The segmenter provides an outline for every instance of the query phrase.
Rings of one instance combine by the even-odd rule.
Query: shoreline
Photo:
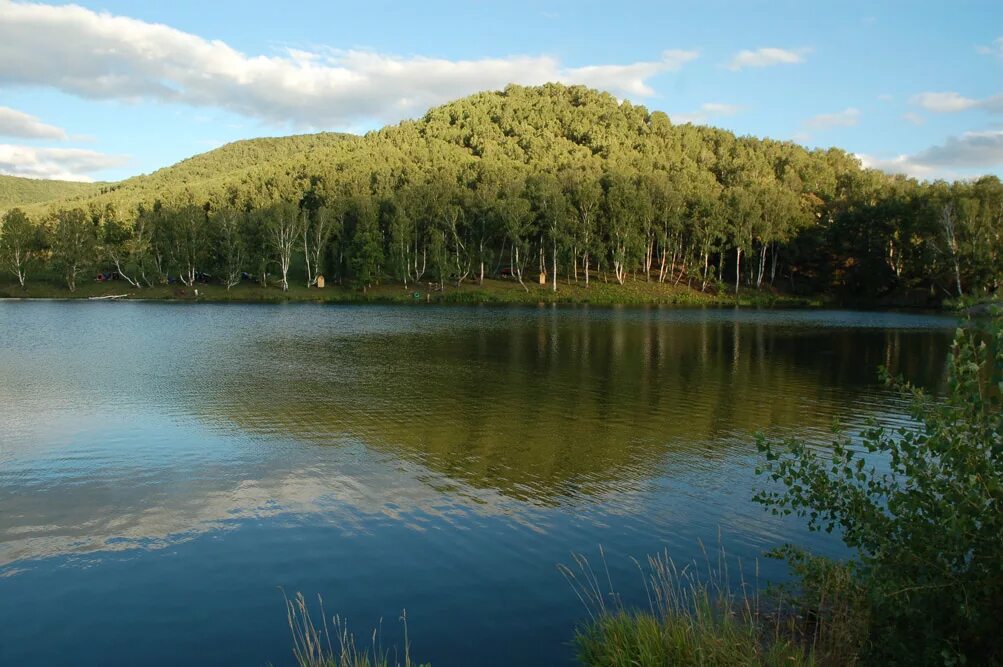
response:
[[[16,284],[0,282],[0,300],[123,301],[136,302],[274,304],[302,303],[360,305],[512,305],[531,306],[554,305],[586,305],[598,307],[671,307],[680,308],[725,307],[779,309],[835,309],[966,314],[977,317],[1003,307],[1003,300],[996,296],[972,297],[934,301],[905,294],[879,299],[847,299],[828,294],[798,295],[766,287],[760,290],[742,287],[737,295],[728,289],[701,291],[681,285],[642,281],[628,281],[623,284],[594,281],[587,287],[580,283],[559,283],[557,293],[548,285],[527,284],[525,290],[517,281],[486,278],[483,284],[465,283],[460,286],[448,285],[445,290],[431,289],[432,283],[406,287],[396,282],[379,284],[367,289],[329,283],[325,288],[307,287],[301,283],[291,283],[287,292],[276,286],[245,282],[228,290],[223,285],[208,283],[187,287],[172,284],[135,288],[122,281],[85,282],[72,293],[62,283],[49,279],[31,280],[25,290]]]
[[[284,292],[277,286],[264,287],[245,283],[228,290],[223,285],[201,284],[191,288],[167,285],[128,289],[121,281],[103,283],[91,282],[80,285],[74,293],[52,281],[34,281],[24,291],[16,284],[0,284],[0,301],[130,301],[135,302],[267,304],[309,303],[325,305],[387,305],[410,306],[435,305],[512,305],[531,306],[554,305],[585,305],[599,307],[674,307],[678,308],[731,307],[777,309],[841,309],[954,313],[985,308],[985,304],[943,302],[939,304],[911,302],[907,299],[875,301],[849,301],[836,299],[826,295],[793,295],[767,289],[742,288],[737,296],[730,292],[704,292],[683,286],[635,281],[622,284],[594,282],[587,288],[580,284],[559,284],[556,294],[549,286],[527,285],[528,291],[516,282],[487,278],[483,285],[469,284],[448,287],[442,291],[408,285],[406,291],[400,283],[380,284],[366,290],[339,285],[331,285],[321,288],[292,285]]]
[[[444,290],[429,289],[427,285],[405,287],[399,283],[381,284],[365,290],[339,285],[331,285],[321,288],[292,285],[284,292],[277,286],[264,287],[245,283],[228,290],[222,285],[200,284],[191,288],[173,285],[134,288],[119,281],[81,284],[74,293],[52,281],[31,281],[23,291],[17,284],[0,284],[0,300],[129,301],[188,303],[294,303],[404,305],[575,305],[640,307],[653,306],[694,307],[823,308],[838,305],[822,296],[798,296],[766,290],[742,289],[738,295],[726,292],[704,292],[686,287],[640,281],[617,284],[594,282],[587,288],[580,284],[559,284],[556,294],[549,286],[527,285],[528,291],[514,281],[486,279],[483,285],[465,284],[458,287],[450,285]]]

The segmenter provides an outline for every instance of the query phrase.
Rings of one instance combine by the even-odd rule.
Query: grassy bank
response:
[[[815,576],[801,578],[803,590],[791,591],[779,587],[762,591],[757,581],[747,581],[738,560],[732,561],[721,548],[699,561],[677,564],[666,552],[648,558],[644,564],[638,563],[648,601],[648,608],[629,608],[623,605],[610,580],[604,554],[595,568],[585,556],[577,555],[571,565],[558,567],[588,611],[588,621],[579,627],[573,640],[579,662],[587,667],[653,667],[661,665],[764,666],[855,665],[861,639],[859,617],[852,603],[854,590],[842,566],[816,568]]]
[[[288,291],[247,282],[228,290],[220,285],[200,284],[192,288],[176,285],[164,285],[137,289],[121,281],[83,283],[72,293],[60,283],[49,281],[33,281],[23,290],[16,284],[0,284],[0,298],[29,298],[84,299],[101,296],[124,295],[129,299],[219,302],[277,302],[346,303],[529,304],[552,303],[609,305],[677,305],[681,306],[732,305],[771,307],[807,307],[824,305],[823,299],[784,295],[767,291],[741,290],[738,296],[730,292],[704,292],[681,285],[676,286],[654,282],[632,281],[623,285],[593,281],[587,289],[583,284],[559,284],[556,293],[549,287],[528,284],[525,289],[515,281],[489,279],[482,285],[467,282],[459,286],[448,285],[442,290],[434,289],[427,283],[405,287],[397,283],[376,285],[366,289],[331,284],[322,289],[305,287],[301,284],[291,285]]]

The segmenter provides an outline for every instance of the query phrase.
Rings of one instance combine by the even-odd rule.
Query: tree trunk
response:
[[[762,246],[759,261],[756,285],[757,290],[760,289],[765,269],[765,265],[767,249],[767,244],[764,243]]]
[[[557,243],[555,238],[552,243],[552,269],[553,273],[552,280],[552,291],[556,293],[557,291]]]
[[[313,285],[314,281],[311,271],[311,265],[308,238],[308,229],[305,227],[303,231],[303,242],[304,258],[307,281],[306,285],[307,289]]]
[[[773,287],[775,279],[777,266],[777,244],[774,242],[771,254],[771,276],[770,283]]]
[[[735,293],[737,296],[739,289],[740,274],[741,264],[741,258],[742,250],[739,246],[736,250],[736,268],[735,289]]]

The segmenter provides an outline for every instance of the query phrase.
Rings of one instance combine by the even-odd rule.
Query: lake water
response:
[[[948,317],[854,312],[558,308],[481,308],[188,305],[160,303],[0,302],[0,665],[291,664],[282,591],[323,596],[328,612],[345,616],[364,643],[381,618],[385,645],[401,642],[399,616],[406,607],[413,652],[436,666],[567,664],[572,658],[570,639],[585,610],[555,567],[580,552],[595,559],[602,544],[615,586],[629,600],[640,599],[640,578],[632,560],[666,548],[679,561],[699,555],[701,541],[747,561],[786,541],[806,542],[822,553],[840,554],[836,539],[807,534],[800,522],[775,518],[753,503],[756,431],[798,435],[825,443],[835,418],[854,429],[871,417],[890,424],[904,421],[903,404],[877,381],[879,364],[934,389],[941,386],[954,320]],[[782,566],[762,561],[762,579],[783,577]]]

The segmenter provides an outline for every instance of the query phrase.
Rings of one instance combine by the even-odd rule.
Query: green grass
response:
[[[123,294],[132,299],[195,301],[195,288],[200,293],[197,300],[212,302],[267,302],[457,304],[544,304],[550,303],[641,306],[646,305],[707,306],[805,307],[822,305],[822,300],[788,296],[765,291],[743,290],[737,298],[730,292],[714,293],[654,282],[632,281],[623,285],[593,281],[591,285],[559,283],[557,292],[540,285],[527,285],[528,290],[511,280],[486,280],[482,286],[468,281],[457,287],[449,284],[442,291],[425,283],[406,287],[398,283],[380,284],[366,289],[328,284],[324,289],[308,288],[301,284],[291,284],[289,290],[284,292],[276,286],[262,287],[255,283],[245,282],[229,290],[220,285],[207,284],[189,288],[179,285],[162,285],[137,289],[122,281],[103,283],[87,280],[81,281],[76,291],[71,293],[60,281],[33,279],[23,291],[17,284],[0,283],[0,298],[81,298]]]
[[[714,564],[707,557],[705,565],[693,561],[680,569],[666,553],[648,559],[645,565],[638,564],[649,600],[648,609],[627,609],[615,592],[603,556],[601,568],[597,571],[584,556],[575,556],[574,565],[559,568],[587,609],[589,620],[577,630],[574,640],[578,660],[587,667],[613,667],[700,666],[705,667],[855,665],[860,636],[847,607],[840,590],[820,580],[814,596],[790,598],[778,593],[761,600],[758,585],[749,585],[740,571],[738,587],[732,588],[727,556],[720,550]],[[819,595],[825,604],[805,605],[805,600],[819,600]]]

